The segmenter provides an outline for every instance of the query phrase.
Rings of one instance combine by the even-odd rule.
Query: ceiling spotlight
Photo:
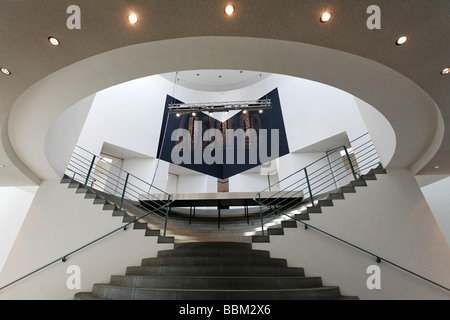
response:
[[[7,75],[11,75],[11,71],[8,69],[3,67],[0,69],[3,74]]]
[[[259,113],[262,114],[263,112],[263,110],[259,110]]]
[[[324,23],[328,22],[331,18],[331,13],[327,11],[323,13],[322,14],[320,17],[320,22]]]
[[[195,118],[196,114],[195,111],[194,113],[193,111],[192,116],[194,116]]]
[[[224,11],[226,15],[230,16],[234,14],[235,12],[235,7],[231,4],[229,4],[225,6]]]
[[[442,75],[446,75],[450,73],[450,67],[445,67],[447,68],[444,68],[441,72]]]
[[[176,117],[180,117],[180,113],[176,113]]]
[[[433,167],[435,168],[433,169],[439,169],[441,167],[438,165]]]
[[[132,13],[128,16],[129,23],[130,22],[132,24],[136,24],[138,22],[138,18],[136,14]]]
[[[408,39],[406,36],[401,36],[396,42],[397,45],[401,45],[405,43]]]
[[[243,114],[246,114],[247,112],[247,110],[243,110]]]
[[[53,36],[50,36],[48,39],[48,40],[50,43],[51,44],[54,46],[58,46],[60,43],[59,39]]]

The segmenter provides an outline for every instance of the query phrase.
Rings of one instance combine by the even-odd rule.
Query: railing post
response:
[[[85,183],[84,184],[84,188],[88,187],[87,186],[88,181],[90,177],[92,171],[96,158],[95,154],[92,159],[90,167],[87,174]]]
[[[258,200],[260,207],[260,214],[261,226],[262,236],[264,236],[264,228],[262,206],[261,197],[261,193],[258,193]]]
[[[124,185],[122,194],[120,204],[120,208],[118,209],[122,210],[123,203],[126,191],[126,189],[129,177],[129,175],[131,174],[127,173]]]
[[[343,147],[345,151],[347,159],[349,163],[355,182],[357,179],[356,174],[354,168],[349,154],[346,146],[344,145]]]
[[[312,206],[315,207],[313,195],[311,188],[307,171],[307,169],[305,166],[304,171],[307,183],[310,196],[311,200]]]
[[[163,235],[165,238],[166,234],[168,218],[170,207],[170,195],[168,195],[168,201],[166,210],[165,219],[164,230]]]

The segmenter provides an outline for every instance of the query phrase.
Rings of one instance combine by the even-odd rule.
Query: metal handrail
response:
[[[151,214],[149,211],[146,215],[138,217],[132,221],[127,223],[123,226],[117,228],[98,238],[72,251],[57,259],[56,259],[49,263],[23,276],[11,282],[4,286],[0,287],[0,291],[26,278],[52,265],[60,261],[66,262],[68,257],[85,248],[111,235],[121,230],[126,231],[129,226]]]
[[[156,217],[164,220],[164,231],[163,236],[166,236],[168,215],[170,205],[174,200],[171,195],[163,191],[161,191],[167,198],[162,205],[156,204],[152,207],[152,211],[142,207],[135,209],[142,211],[146,210],[146,213],[140,216],[136,216],[136,218],[113,230],[100,237],[95,239],[76,249],[71,251],[63,256],[50,262],[43,266],[1,287],[0,286],[0,291],[36,273],[60,261],[65,262],[68,257],[93,244],[121,230],[127,230],[128,226],[132,225],[142,219],[149,217]],[[88,182],[92,181],[91,186],[91,189],[95,190],[92,185],[96,183],[99,179],[93,179],[92,176],[97,176],[104,180],[109,177],[108,176],[103,177],[92,171],[96,159],[102,159],[102,158],[91,153],[85,149],[78,146],[77,147],[92,155],[94,157],[88,166],[83,160],[89,161],[88,159],[78,154],[74,151],[68,165],[67,169],[72,175],[67,175],[71,180],[84,185],[86,188]],[[125,182],[123,186],[122,200],[130,200],[125,198],[125,191],[127,186],[133,186]],[[128,176],[132,176],[157,190],[159,189],[123,170],[121,171],[126,173]],[[114,176],[118,178],[117,183],[122,178],[112,173],[109,176]],[[156,214],[158,211],[164,214],[164,218]],[[82,182],[77,180],[77,175],[81,178]],[[82,171],[87,169],[87,174]],[[122,201],[120,208],[121,210],[123,202]],[[143,190],[136,186],[135,186],[139,190]]]
[[[108,164],[121,173],[118,174],[109,171],[102,167],[95,164],[105,158],[95,155],[82,147],[76,146],[68,165],[68,170],[76,173],[85,180],[79,181],[86,187],[89,179],[93,176],[96,178],[94,183],[98,189],[102,189],[107,194],[114,196],[121,194],[120,200],[116,203],[121,210],[124,203],[135,204],[131,202],[140,202],[140,197],[145,197],[145,206],[136,207],[137,210],[146,212],[150,211],[157,212],[164,215],[166,219],[164,229],[164,236],[166,233],[166,229],[168,214],[164,211],[168,211],[170,203],[171,196],[167,193],[130,173],[110,163]],[[161,191],[163,199],[157,197],[130,182],[130,178],[135,179],[149,187],[151,189]],[[84,151],[92,160],[80,154],[78,149]],[[119,175],[123,173],[126,174],[126,180]],[[167,203],[163,206],[159,205],[162,201]],[[100,187],[101,181],[103,181],[103,185]],[[160,216],[155,214],[156,217],[161,218]]]
[[[283,213],[286,216],[304,225],[305,229],[312,229],[328,236],[332,238],[348,245],[363,252],[376,258],[377,263],[385,262],[393,266],[424,280],[445,290],[450,292],[450,288],[444,286],[436,282],[418,274],[395,263],[391,261],[369,251],[349,242],[338,237],[332,234],[305,222],[301,220]]]
[[[304,190],[308,190],[309,196],[302,199],[303,206],[309,201],[314,207],[314,197],[319,195],[332,185],[348,177],[353,177],[353,180],[358,180],[361,175],[366,171],[378,167],[381,163],[373,143],[370,139],[354,148],[352,152],[355,156],[353,161],[348,150],[352,143],[359,141],[368,135],[368,132],[347,144],[336,148],[332,150],[324,157],[319,158],[302,169],[298,170],[255,195],[254,200],[258,202],[260,209],[261,232],[264,237],[264,225],[278,218],[283,215],[304,225],[305,229],[312,229],[316,231],[348,245],[376,258],[377,263],[385,262],[447,291],[450,291],[450,289],[436,282],[418,274],[393,262],[343,239],[303,221],[287,213],[294,209],[295,200],[287,198],[277,202],[277,204],[283,204],[273,209],[272,206],[278,198],[274,197],[281,194],[296,192],[293,194],[298,194]],[[339,157],[329,163],[330,175],[325,175],[322,171],[329,166],[325,165],[308,173],[308,169],[321,160],[336,152],[344,151],[346,159],[343,164],[335,163],[343,158]],[[303,173],[305,175],[274,194],[270,197],[265,199],[261,199],[261,193],[278,184]],[[296,189],[287,191],[285,190],[295,186]],[[348,172],[346,165],[350,167],[351,173]]]
[[[380,164],[378,155],[368,133],[367,132],[346,144],[335,148],[328,152],[325,156],[321,157],[261,191],[254,196],[254,200],[259,204],[260,208],[261,231],[264,236],[264,220],[272,214],[278,215],[283,210],[289,210],[296,201],[287,197],[280,200],[280,195],[290,195],[290,197],[303,197],[303,201],[310,201],[311,205],[315,206],[314,199],[327,189],[340,182],[348,177],[352,180],[357,180],[361,175],[363,170],[371,167],[366,165],[371,163],[375,167]],[[272,190],[274,186],[279,185],[284,182],[288,183],[287,186],[274,193],[269,197],[261,199],[261,194],[269,189]],[[314,166],[324,159],[341,152],[345,155],[344,158],[339,154],[337,158],[324,165],[320,164],[318,168]],[[349,149],[352,147],[352,143],[356,145],[350,154]],[[276,202],[276,210],[272,209]],[[276,216],[268,221],[269,222],[276,218]],[[352,161],[351,154],[354,156]]]

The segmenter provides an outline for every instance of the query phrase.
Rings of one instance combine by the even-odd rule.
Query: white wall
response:
[[[229,178],[229,192],[254,192],[256,193],[269,187],[269,181],[267,175],[263,175],[259,173],[243,173]],[[278,181],[278,175],[272,175],[270,178],[271,185],[272,184]],[[279,190],[276,188],[272,190]]]
[[[75,194],[75,189],[68,189],[66,185],[53,180],[46,180],[40,185],[15,243],[0,275],[0,287],[25,275],[109,232],[122,226],[122,217],[112,217],[112,212],[103,210],[101,205],[93,205],[93,200],[84,199],[84,194]],[[127,266],[140,265],[142,257],[155,257],[158,250],[173,249],[173,244],[157,244],[157,237],[144,237],[145,230],[134,230],[130,228],[126,231],[122,230],[69,257],[66,263],[59,262],[48,268],[1,291],[0,300],[17,299],[21,300],[32,299],[71,300],[77,291],[91,291],[93,284],[109,282],[110,276],[114,274],[124,274]],[[81,273],[81,289],[77,290],[68,289],[66,282],[70,275],[65,272],[70,265],[76,265],[80,267]]]
[[[394,130],[385,117],[378,111],[365,102],[355,97],[354,98],[360,113],[372,139],[373,143],[377,150],[382,164],[386,167],[394,154],[396,146],[396,139]]]
[[[8,256],[25,218],[27,212],[32,202],[38,187],[4,187],[0,189],[0,268],[0,273]]]
[[[449,196],[450,186],[450,177],[438,181],[430,184],[429,184],[421,188],[423,194],[427,202],[430,207],[433,214],[445,237],[448,245],[450,245],[450,200]]]
[[[377,175],[377,181],[368,181],[368,187],[359,187],[356,194],[345,194],[345,200],[334,201],[334,207],[324,207],[321,214],[312,214],[310,224],[356,245],[377,255],[445,286],[450,288],[450,250],[411,172],[405,169],[389,169],[387,175]],[[287,258],[288,266],[304,267],[307,276],[321,276],[324,285],[338,285],[343,295],[355,295],[362,299],[400,300],[405,299],[449,299],[450,295],[443,290],[384,262],[377,264],[375,258],[311,229],[305,230],[300,223],[298,229],[284,229],[285,236],[270,236],[270,243],[253,244],[253,248],[270,250],[272,257]],[[365,284],[370,275],[365,272],[370,265],[378,265],[381,269],[381,290],[369,290]]]
[[[49,163],[58,175],[62,177],[64,173],[85,122],[95,97],[95,94],[80,101],[68,109],[57,118],[50,129],[46,137],[45,144],[45,153]]]

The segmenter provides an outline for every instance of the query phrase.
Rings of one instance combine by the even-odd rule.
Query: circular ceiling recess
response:
[[[270,74],[253,71],[241,70],[191,70],[187,71],[183,71],[161,74],[162,77],[178,85],[194,90],[216,92],[221,92],[241,89],[259,82],[267,78]]]

